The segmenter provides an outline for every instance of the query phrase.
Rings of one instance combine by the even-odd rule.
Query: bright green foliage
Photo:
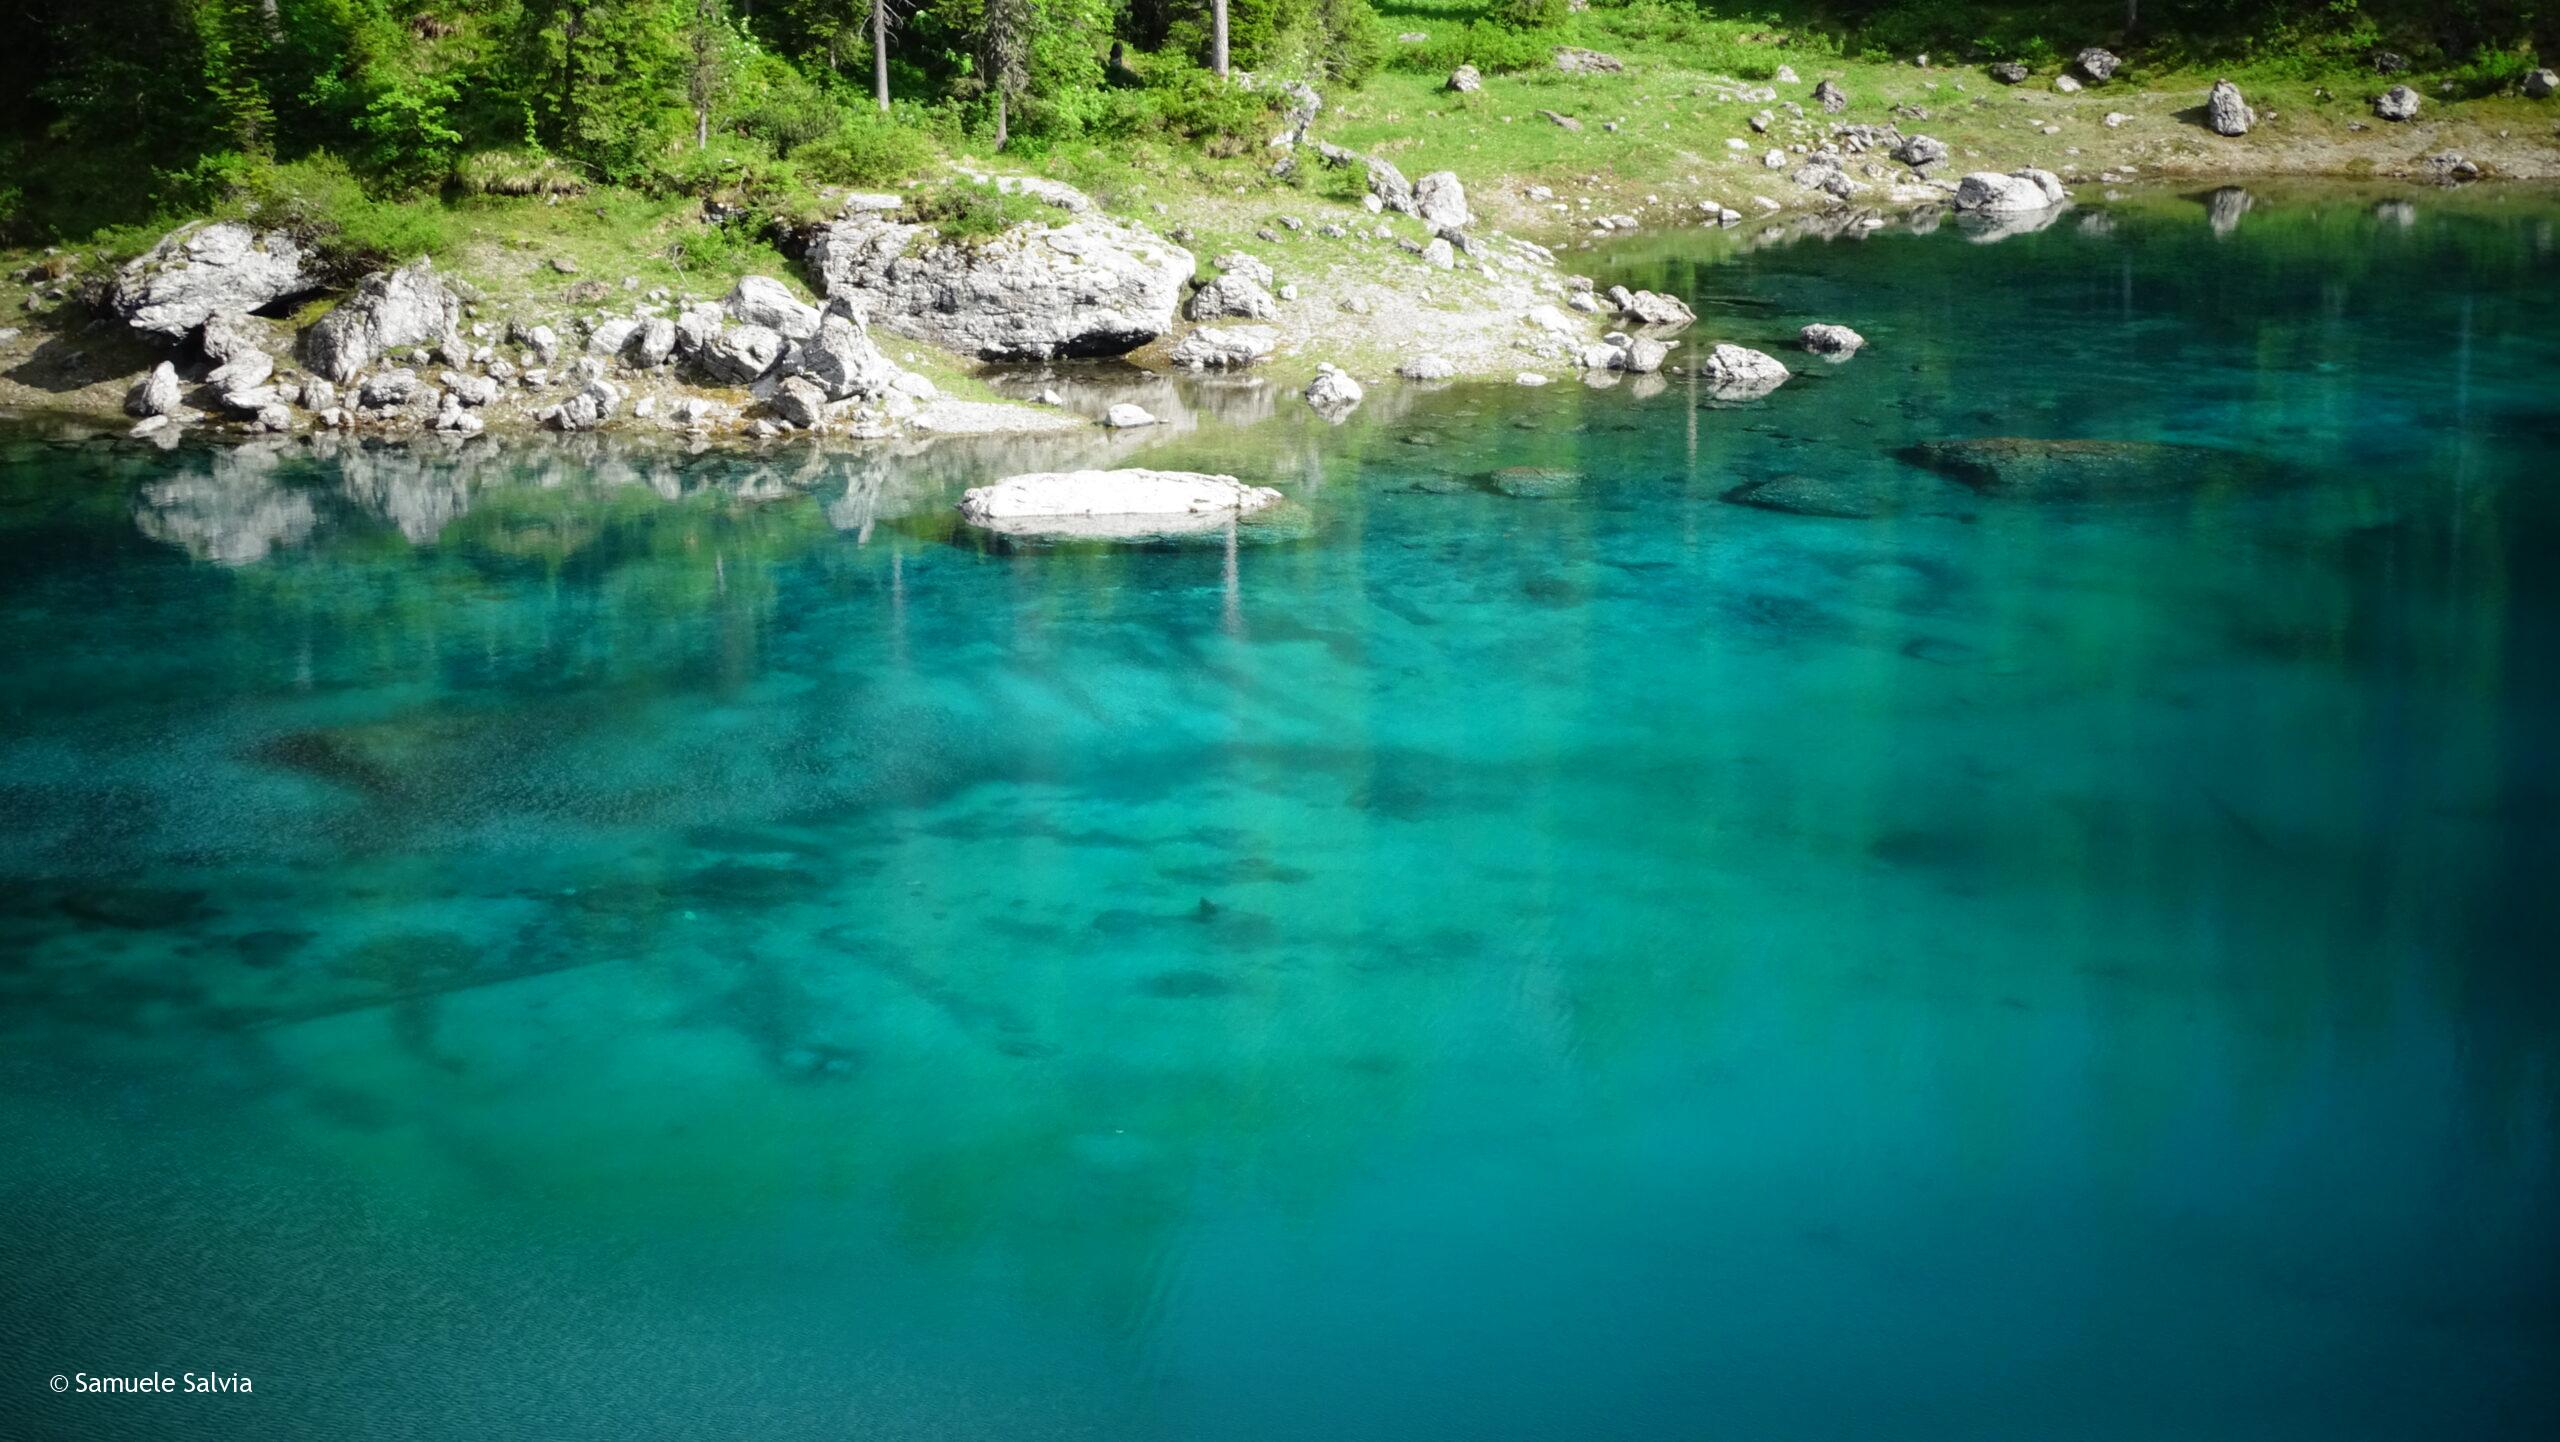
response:
[[[2560,61],[2560,0],[2046,0],[1595,0],[1578,12],[1562,0],[1229,0],[1233,65],[1261,78],[1253,91],[1204,73],[1210,0],[890,0],[889,118],[872,101],[871,0],[19,0],[26,14],[0,58],[0,239],[55,239],[195,212],[289,180],[310,186],[352,251],[401,243],[406,201],[484,195],[564,195],[603,185],[658,198],[707,196],[771,217],[813,210],[818,186],[894,186],[931,171],[942,153],[987,153],[1001,93],[1010,151],[1051,164],[1084,163],[1102,146],[1156,145],[1233,158],[1257,153],[1272,129],[1277,80],[1308,79],[1337,107],[1382,65],[1435,77],[1465,63],[1493,75],[1541,72],[1564,42],[1676,57],[1685,68],[1753,80],[1824,55],[1900,60],[1924,49],[1955,63],[2019,58],[2049,69],[2090,43],[2114,46],[2140,75],[2208,65],[2246,78],[2371,81],[2373,52],[2386,47],[2410,57],[2431,96],[2506,92],[2537,62]],[[1388,43],[1406,29],[1426,32],[1423,43]]]

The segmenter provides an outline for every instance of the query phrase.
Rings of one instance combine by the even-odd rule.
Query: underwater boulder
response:
[[[1900,452],[1905,460],[1958,481],[1984,495],[2036,499],[2070,499],[2137,496],[2175,492],[2232,477],[2243,458],[2234,452],[2178,444],[2090,439],[1993,437],[1922,442]]]

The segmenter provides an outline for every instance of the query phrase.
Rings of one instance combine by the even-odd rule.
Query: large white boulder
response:
[[[959,507],[963,519],[982,528],[1009,534],[1046,534],[1110,538],[1218,528],[1235,518],[1261,510],[1283,499],[1277,490],[1250,485],[1226,475],[1133,468],[1023,474],[965,492]]]
[[[1712,391],[1722,397],[1744,397],[1765,394],[1783,384],[1792,374],[1786,366],[1765,353],[1728,343],[1718,343],[1699,366]]]
[[[819,331],[820,310],[792,295],[779,281],[763,276],[748,276],[739,281],[722,303],[724,311],[739,324],[764,326],[792,340],[806,340]]]
[[[443,340],[459,328],[461,299],[436,276],[430,261],[422,260],[394,271],[373,273],[360,283],[355,293],[303,332],[303,353],[311,368],[332,381],[345,383],[394,350]]]
[[[1305,389],[1304,397],[1308,404],[1320,414],[1337,423],[1359,404],[1365,391],[1354,378],[1330,363],[1324,363]]]
[[[2256,119],[2254,111],[2247,103],[2238,87],[2226,78],[2216,80],[2209,94],[2206,105],[2208,127],[2216,133],[2228,137],[2239,137],[2247,134]]]
[[[811,242],[807,259],[831,296],[847,296],[861,302],[876,325],[987,359],[1044,359],[1121,354],[1170,330],[1185,284],[1196,269],[1192,253],[1145,230],[1092,216],[1059,224],[1025,223],[982,243],[942,238],[930,227],[858,215],[823,228]]]
[[[114,298],[114,310],[132,328],[172,340],[181,339],[218,313],[249,313],[313,286],[304,250],[284,231],[258,232],[240,222],[221,222],[176,229],[120,271]]]
[[[1959,182],[1953,203],[1958,210],[1997,214],[2036,211],[2051,208],[2067,197],[2067,191],[2047,171],[2023,170],[2015,173],[1977,172],[1968,174]]]
[[[1419,219],[1436,230],[1463,230],[1474,222],[1460,179],[1452,171],[1426,173],[1412,184],[1415,211]]]

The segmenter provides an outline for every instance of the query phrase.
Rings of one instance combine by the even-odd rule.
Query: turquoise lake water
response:
[[[1344,427],[1245,389],[1157,395],[1177,434],[847,458],[477,447],[458,456],[6,444],[0,477],[0,1436],[40,1438],[1438,1439],[2545,1438],[2560,1434],[2560,946],[2560,202],[2526,193],[2151,198],[1997,240],[1960,230],[1748,247],[1676,236],[1574,258],[1596,274],[1695,297],[1694,347],[1846,321],[1871,345],[1748,405],[1660,385],[1414,388],[1383,381]],[[957,489],[1005,471],[1121,458],[1234,471],[1290,493],[1277,524],[1152,547],[994,545],[953,530]],[[1901,458],[1918,442],[1995,435],[2164,443],[2153,489],[2083,500],[1981,494]],[[55,1396],[49,1374],[244,1373],[248,1396]],[[1728,502],[1754,481],[1852,497],[1859,519]]]

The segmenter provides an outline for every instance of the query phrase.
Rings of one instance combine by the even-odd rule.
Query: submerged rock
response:
[[[1514,466],[1492,471],[1484,477],[1485,484],[1495,492],[1520,499],[1543,499],[1571,493],[1579,488],[1583,479],[1582,472],[1566,468],[1529,466]]]
[[[1911,463],[1953,478],[1984,495],[2036,499],[2080,499],[2135,496],[2173,492],[2232,477],[2245,458],[2234,452],[2178,444],[2085,439],[1995,437],[1924,442],[1900,452]]]
[[[1216,528],[1280,502],[1282,493],[1225,475],[1135,468],[1023,474],[965,492],[959,508],[964,521],[1004,534],[1037,534],[1095,538],[1134,538]]]
[[[1721,499],[1732,504],[1802,516],[1838,519],[1876,519],[1900,514],[1928,495],[1927,487],[1945,492],[1944,483],[1907,478],[1903,476],[1864,474],[1841,476],[1788,475],[1744,482],[1722,493]]]
[[[132,328],[170,340],[180,339],[218,314],[251,312],[313,287],[315,280],[305,269],[307,255],[288,233],[280,230],[260,232],[236,221],[175,229],[119,272],[113,304],[118,315]]]

